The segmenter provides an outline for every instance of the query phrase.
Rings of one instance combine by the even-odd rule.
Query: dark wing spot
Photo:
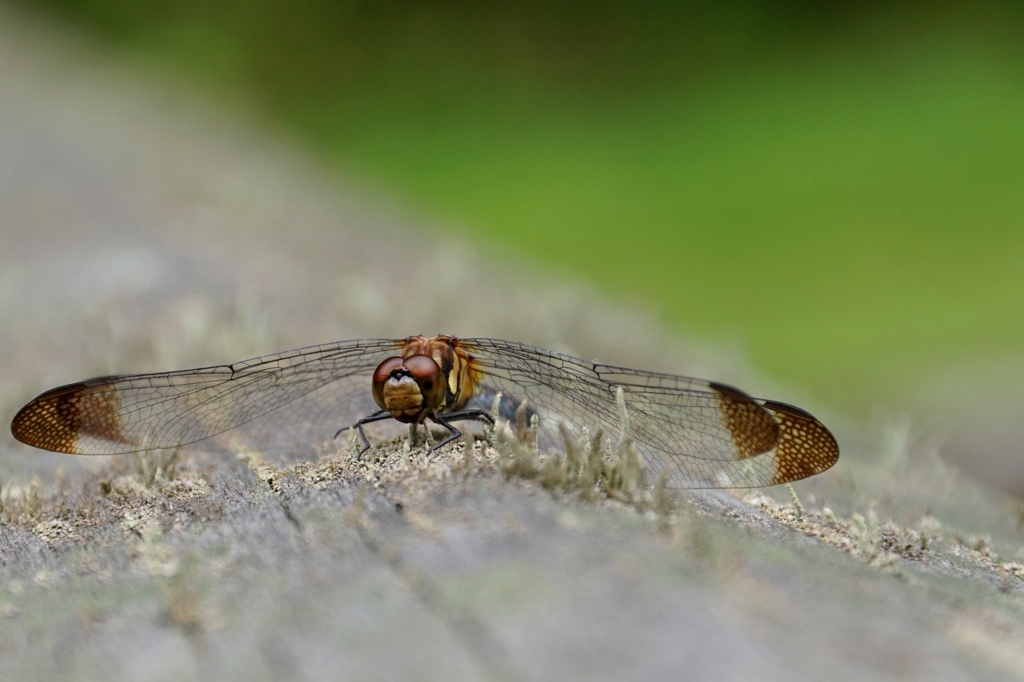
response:
[[[781,435],[775,450],[776,473],[770,484],[786,483],[823,472],[835,464],[839,456],[839,447],[833,435],[817,420],[807,412],[786,404],[769,401],[764,401],[765,408],[773,413],[778,422]]]
[[[115,442],[132,442],[123,435],[119,416],[120,402],[116,391],[105,385],[102,378],[56,388],[43,393],[20,410],[12,422],[11,430],[15,438],[26,444],[48,450],[73,454],[80,454],[77,444],[80,436],[88,436]]]
[[[761,454],[772,449],[779,440],[779,427],[775,419],[760,405],[748,395],[730,386],[712,382],[709,386],[721,396],[719,408],[737,451],[737,459],[743,459]]]

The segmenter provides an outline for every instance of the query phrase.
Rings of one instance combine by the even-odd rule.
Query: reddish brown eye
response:
[[[439,366],[433,359],[425,355],[413,355],[405,359],[403,365],[413,376],[420,388],[426,406],[431,409],[435,409],[443,405],[445,394],[445,384],[443,375]]]
[[[381,409],[387,409],[384,400],[383,390],[385,384],[394,370],[400,368],[403,363],[403,358],[397,356],[386,359],[379,364],[373,375],[372,386],[372,390],[375,401]]]
[[[409,357],[404,360],[403,364],[418,382],[419,381],[440,375],[440,369],[436,362],[430,357],[425,355],[417,354]]]

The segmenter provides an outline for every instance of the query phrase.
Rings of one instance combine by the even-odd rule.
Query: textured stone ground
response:
[[[0,676],[4,679],[440,679],[1001,680],[1024,677],[1024,507],[947,468],[911,426],[896,422],[867,431],[751,373],[736,353],[694,347],[669,336],[641,313],[624,310],[496,252],[483,253],[415,220],[414,212],[325,174],[256,124],[241,125],[192,96],[153,84],[0,6],[0,415],[7,422],[19,406],[45,388],[99,374],[167,369],[241,359],[258,353],[340,338],[439,332],[512,338],[617,363],[708,376],[810,408],[837,431],[844,455],[834,470],[796,486],[804,511],[796,509],[785,490],[679,493],[670,500],[635,490],[616,500],[512,472],[506,452],[477,445],[470,457],[459,446],[427,460],[420,449],[387,442],[357,463],[344,451],[315,459],[247,450],[238,458],[183,451],[132,458],[77,458],[33,451],[0,434]]]

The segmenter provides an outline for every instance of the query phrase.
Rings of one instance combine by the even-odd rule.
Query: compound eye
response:
[[[383,392],[385,384],[393,371],[401,367],[403,363],[403,358],[396,356],[386,359],[378,365],[373,375],[372,384],[373,397],[380,408],[386,410]]]
[[[418,384],[426,406],[430,409],[436,409],[443,404],[446,392],[446,384],[441,370],[437,363],[429,356],[417,354],[406,358],[403,364]]]

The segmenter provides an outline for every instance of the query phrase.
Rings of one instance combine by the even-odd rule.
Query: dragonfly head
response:
[[[415,354],[406,358],[392,357],[385,360],[378,366],[373,375],[373,397],[380,408],[389,412],[396,420],[408,423],[420,421],[426,413],[442,406],[446,393],[446,383],[441,368],[430,356]]]

